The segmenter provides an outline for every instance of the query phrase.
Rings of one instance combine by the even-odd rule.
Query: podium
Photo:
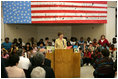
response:
[[[73,49],[55,49],[55,52],[53,53],[46,53],[46,58],[50,59],[51,61],[51,66],[53,69],[55,73],[55,77],[58,78],[79,78],[80,76],[80,55],[81,57],[80,53],[75,53],[74,54]]]

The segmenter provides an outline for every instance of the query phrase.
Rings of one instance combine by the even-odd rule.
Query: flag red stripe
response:
[[[107,20],[59,20],[57,21],[32,21],[32,23],[107,23]]]
[[[33,18],[51,18],[64,17],[108,17],[106,16],[30,16]]]
[[[77,7],[82,8],[80,7],[85,8],[106,8],[108,7],[104,7],[100,6],[102,7],[94,6],[77,6],[71,5],[73,6],[69,5],[31,5],[31,8],[38,7]]]
[[[30,12],[33,13],[107,13],[107,11],[89,11],[85,10],[87,11],[83,10],[34,10]]]
[[[107,4],[107,1],[30,1],[33,2],[65,2],[78,3],[89,3],[102,4]]]

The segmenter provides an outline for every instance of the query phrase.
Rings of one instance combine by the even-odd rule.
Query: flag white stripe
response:
[[[107,9],[101,8],[103,9],[99,8],[81,8],[69,7],[39,7],[37,8],[31,8],[32,12],[34,10],[81,10],[94,11],[107,11]]]
[[[89,3],[74,3],[70,2],[72,3],[68,2],[31,2],[31,5],[67,5],[80,6],[94,6],[107,7],[107,4],[99,4],[93,3],[95,4]]]
[[[107,16],[107,13],[31,13],[31,16]]]
[[[61,17],[57,18],[32,18],[32,21],[49,21],[62,20],[106,20],[106,18],[104,17],[87,17],[89,18],[83,17],[66,17],[62,18],[64,17]]]

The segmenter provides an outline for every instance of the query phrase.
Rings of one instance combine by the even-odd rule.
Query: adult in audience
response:
[[[84,50],[84,42],[83,37],[81,37],[79,43],[78,41],[79,44],[82,49],[83,52]]]
[[[10,78],[25,78],[25,74],[23,70],[23,69],[17,67],[19,60],[19,56],[15,54],[11,56],[10,55],[9,60],[10,66],[8,67],[6,67],[6,70],[8,74],[9,79]]]
[[[1,48],[5,48],[7,51],[10,51],[12,44],[13,43],[9,42],[9,38],[7,36],[5,39],[5,43],[4,41],[1,46],[3,47]]]
[[[93,65],[94,69],[95,67],[94,76],[96,78],[113,78],[114,76],[113,64],[113,60],[110,58],[109,57],[109,50],[105,49],[102,50],[102,55],[103,57],[99,59],[97,59]]]
[[[32,64],[33,64],[28,70],[28,74],[27,75],[30,79],[31,75],[30,75],[33,69],[40,66],[40,67],[44,68],[44,69],[46,72],[46,76],[44,77],[49,78],[55,78],[55,75],[52,68],[45,65],[44,64],[45,56],[41,53],[37,52],[35,56],[33,56],[32,62],[33,60]]]
[[[38,43],[37,42],[37,46],[40,46],[40,42],[41,44],[42,42],[44,47],[45,45],[43,41],[43,39],[40,39]]]
[[[37,67],[33,69],[31,73],[31,78],[45,78],[46,72],[42,67]]]
[[[20,37],[18,40],[18,47],[22,49],[23,46],[25,46],[25,44]]]
[[[45,46],[48,46],[49,44],[49,38],[47,36],[45,39]]]
[[[18,42],[16,38],[15,37],[12,44],[14,44],[12,45],[18,46]]]
[[[109,42],[108,41],[105,37],[105,35],[101,35],[101,37],[98,43],[103,46],[105,43],[108,47],[109,46]]]
[[[67,47],[67,43],[65,39],[62,37],[64,36],[63,33],[59,32],[58,35],[58,39],[56,39],[55,44],[55,49],[66,49]]]
[[[17,66],[20,68],[25,69],[23,70],[28,70],[28,69],[31,64],[29,59],[23,56],[22,55],[22,50],[18,50],[17,53],[18,54],[20,59],[19,58],[19,62]]]

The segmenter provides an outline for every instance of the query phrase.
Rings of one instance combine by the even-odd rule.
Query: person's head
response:
[[[34,41],[34,37],[31,37],[31,41],[33,42]]]
[[[94,38],[93,41],[95,43],[98,41],[96,40],[98,39]]]
[[[45,41],[49,41],[49,38],[47,37],[46,36]]]
[[[42,67],[36,67],[32,70],[31,74],[31,78],[45,78],[46,72]]]
[[[43,53],[37,52],[36,53],[33,57],[33,61],[35,66],[40,66],[44,64],[45,56],[44,57]]]
[[[58,33],[58,37],[61,39],[63,39],[63,33],[59,32]]]
[[[17,43],[17,39],[15,37],[13,41],[15,43]]]
[[[82,48],[79,48],[79,52],[82,53]]]
[[[37,47],[37,44],[34,43],[32,47]]]
[[[93,46],[92,43],[93,42],[90,42],[89,46]]]
[[[113,49],[114,48],[114,44],[111,44],[111,48]]]
[[[52,39],[53,42],[55,42],[55,39]]]
[[[48,45],[51,46],[52,46],[52,42],[48,42]]]
[[[78,42],[76,42],[75,45],[78,46]]]
[[[20,38],[17,40],[20,42],[22,42],[22,39]]]
[[[7,43],[9,42],[9,38],[7,36],[5,39],[6,44]]]
[[[43,47],[44,45],[42,41],[40,44],[40,47]]]
[[[87,43],[88,42],[84,41],[84,45],[87,45]]]
[[[91,40],[89,36],[87,39],[87,41],[90,41]]]
[[[71,46],[71,45],[70,41],[67,41],[67,46]]]
[[[67,37],[63,37],[66,41],[67,41]]]
[[[26,47],[30,47],[30,43],[28,43],[30,42],[26,43]]]
[[[105,39],[105,35],[101,35],[101,39],[104,40]]]
[[[116,38],[113,38],[112,41],[113,43],[117,43],[117,42]]]
[[[82,38],[81,36],[80,41],[83,41],[83,37]]]
[[[17,65],[19,61],[19,56],[16,54],[14,54],[10,56],[9,59],[10,66],[17,66]]]
[[[103,57],[109,57],[109,50],[105,49],[103,49],[101,53],[102,53]]]
[[[43,39],[40,39],[40,42],[43,42]]]

